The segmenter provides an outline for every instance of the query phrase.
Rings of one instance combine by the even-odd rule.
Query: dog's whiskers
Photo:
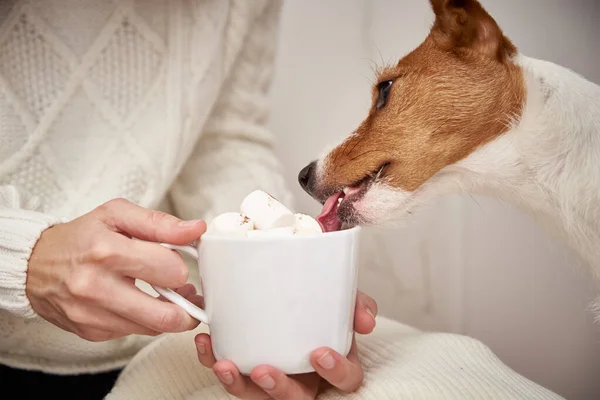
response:
[[[386,163],[381,166],[381,167],[377,172],[373,180],[375,181],[379,180],[381,176],[384,171],[389,165],[389,163]]]

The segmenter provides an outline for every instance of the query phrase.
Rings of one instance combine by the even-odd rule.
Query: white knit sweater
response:
[[[371,335],[357,337],[359,353],[365,373],[364,383],[356,393],[346,394],[331,388],[320,395],[318,400],[564,400],[562,397],[538,385],[515,372],[503,363],[482,343],[466,336],[443,333],[423,332],[379,316],[376,329]],[[195,334],[207,329],[202,324],[195,331],[165,336],[140,351],[122,373],[106,400],[204,400],[235,399],[228,395],[211,370],[199,366],[193,340]]]
[[[272,151],[272,138],[264,127],[267,111],[267,95],[275,46],[279,0],[16,0],[0,2],[0,364],[57,373],[99,372],[128,364],[109,399],[214,399],[229,398],[210,371],[200,366],[195,355],[192,335],[207,328],[202,325],[195,331],[165,336],[139,351],[154,338],[134,336],[103,343],[89,343],[42,320],[31,308],[25,293],[27,261],[42,230],[59,221],[68,221],[112,198],[124,197],[146,207],[163,209],[187,220],[235,209],[248,192],[256,187],[275,193],[288,204],[292,202],[279,174],[281,168]],[[376,333],[358,339],[367,380],[359,392],[347,398],[366,399],[560,399],[555,395],[510,370],[481,343],[461,336],[423,333],[381,318]],[[335,400],[342,395],[332,389],[320,397]]]
[[[268,112],[267,96],[276,44],[276,29],[280,5],[278,0],[46,0],[0,1],[0,364],[59,373],[72,373],[106,370],[125,365],[151,338],[134,336],[103,343],[89,343],[46,322],[34,313],[24,292],[29,255],[42,230],[59,221],[69,221],[110,199],[121,196],[146,207],[163,209],[184,219],[209,218],[216,213],[236,209],[245,195],[256,187],[278,194],[287,204],[291,202],[280,176],[281,168],[272,151],[272,137],[264,127]]]

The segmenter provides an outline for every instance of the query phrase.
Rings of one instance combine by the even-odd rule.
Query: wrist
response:
[[[0,209],[0,272],[0,308],[20,317],[29,319],[37,315],[32,308],[26,293],[26,285],[29,262],[32,252],[42,233],[50,227],[60,222],[58,218],[36,212],[13,209]]]

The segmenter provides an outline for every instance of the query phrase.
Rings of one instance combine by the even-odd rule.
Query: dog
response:
[[[600,282],[600,87],[568,69],[550,62],[527,57],[505,36],[496,22],[477,0],[430,0],[435,20],[426,39],[396,64],[379,70],[368,115],[353,133],[300,171],[297,179],[305,191],[325,206],[318,219],[325,230],[338,230],[342,225],[383,226],[395,225],[441,195],[464,192],[489,196],[511,203],[529,213],[542,225],[565,240],[587,262],[592,277]]]

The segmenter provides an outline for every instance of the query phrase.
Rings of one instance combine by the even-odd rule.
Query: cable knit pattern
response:
[[[396,400],[400,399],[423,400],[526,400],[558,400],[562,398],[519,375],[505,365],[482,343],[469,337],[451,334],[422,332],[379,316],[376,330],[370,335],[358,337],[359,352],[365,372],[365,382],[357,392],[348,395],[331,388],[318,396],[319,400],[350,399],[373,400]],[[166,336],[141,351],[124,370],[107,400],[202,400],[235,399],[228,395],[212,372],[199,366],[192,336],[207,329],[202,325],[196,331]]]
[[[273,137],[264,127],[268,114],[267,99],[275,47],[280,0],[9,0],[0,2],[0,362],[10,366],[62,374],[104,371],[128,365],[109,399],[230,399],[211,372],[198,365],[192,337],[200,330],[157,338],[132,336],[108,342],[90,343],[47,322],[33,312],[25,294],[27,263],[40,233],[51,225],[76,218],[112,198],[123,197],[146,207],[163,209],[185,219],[213,216],[236,208],[248,192],[259,187],[292,204],[281,177],[281,166],[272,152]],[[425,334],[381,318],[375,334],[359,338],[367,382],[358,393],[343,398],[378,399],[556,399],[560,398],[506,368],[483,344],[461,336]],[[332,389],[320,396],[324,399],[339,399],[342,395]]]
[[[258,187],[278,195],[288,204],[291,199],[280,174],[281,168],[272,151],[273,136],[264,127],[268,113],[267,100],[277,35],[279,0],[118,0],[11,0],[0,4],[0,363],[57,373],[73,373],[108,370],[125,365],[132,356],[154,338],[133,336],[105,343],[89,343],[48,323],[36,315],[24,294],[28,259],[42,231],[53,224],[78,217],[112,198],[122,197],[146,207],[163,209],[186,219],[207,217],[236,208],[246,194]]]

